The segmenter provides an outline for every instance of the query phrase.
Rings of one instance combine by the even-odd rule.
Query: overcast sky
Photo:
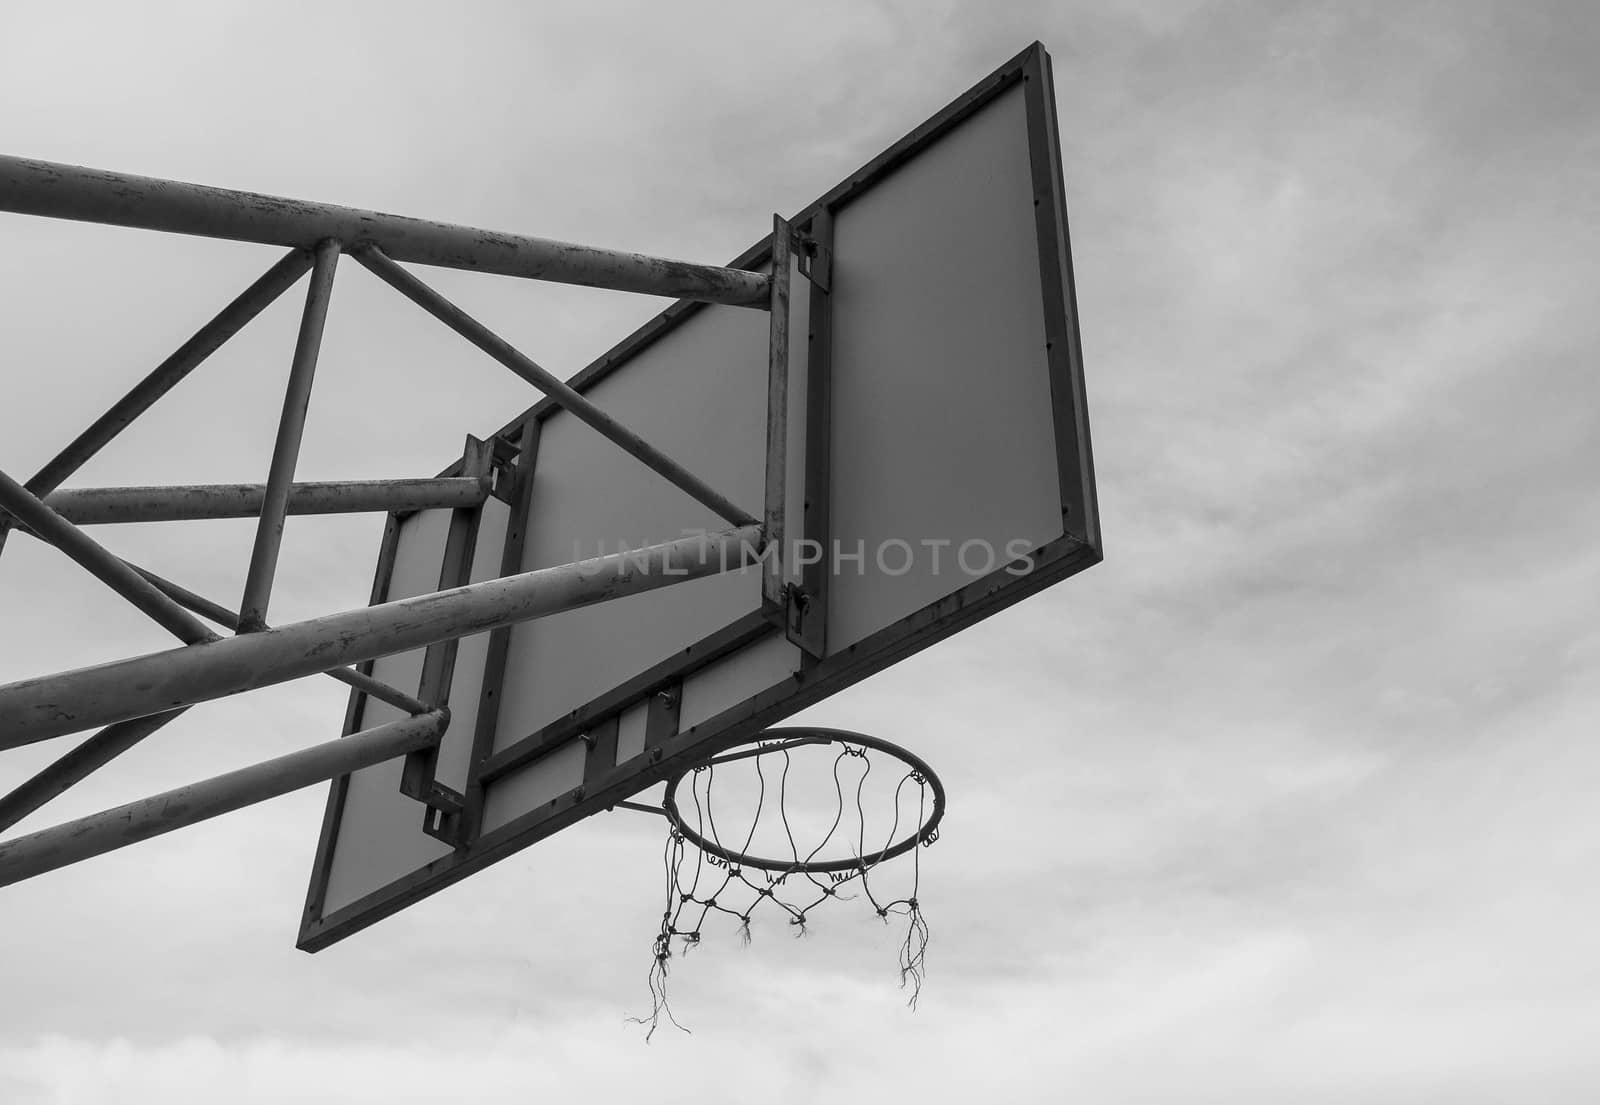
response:
[[[1230,1102],[1592,1102],[1600,1091],[1600,816],[1600,628],[1600,418],[1596,412],[1600,18],[1584,3],[1053,3],[8,5],[0,14],[0,151],[723,263],[1035,38],[1052,51],[1106,545],[1106,562],[805,714],[907,743],[938,767],[953,795],[943,839],[923,856],[929,980],[914,1014],[895,984],[893,934],[843,907],[804,942],[759,927],[752,947],[712,937],[673,974],[675,1008],[695,1034],[638,1032],[659,899],[659,822],[624,812],[593,820],[314,957],[292,948],[324,797],[321,787],[0,891],[0,1100],[19,1103],[184,1102],[625,1101]],[[24,479],[275,258],[275,250],[3,216],[0,468]],[[342,267],[299,472],[310,479],[429,474],[531,401],[527,387],[349,265]],[[292,292],[79,474],[81,485],[263,479],[299,308]],[[331,737],[343,718],[344,688],[322,679],[199,708],[22,827],[34,828]],[[0,682],[167,646],[163,633],[49,549],[15,537],[0,558]],[[436,271],[428,277],[546,365],[571,373],[662,305],[644,298]],[[380,520],[292,520],[272,614],[283,622],[365,602]],[[241,587],[253,522],[100,529],[115,550],[228,602]],[[0,757],[0,787],[20,781],[61,750],[55,741]]]

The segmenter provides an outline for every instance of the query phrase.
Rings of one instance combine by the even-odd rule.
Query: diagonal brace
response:
[[[374,247],[354,249],[356,259],[381,279],[515,373],[545,393],[556,403],[727,521],[738,526],[756,523],[756,519],[613,418],[555,375],[540,366]]]
[[[43,498],[60,485],[292,285],[311,266],[310,252],[297,249],[290,251],[200,329],[51,460],[25,485],[32,494]],[[0,516],[0,548],[4,543],[8,526]]]
[[[47,766],[0,799],[0,830],[8,828],[29,815],[185,712],[186,708],[116,723],[101,730]]]
[[[53,491],[127,427],[296,282],[312,264],[310,251],[295,249],[285,255],[192,336],[38,472],[26,485],[31,493],[43,497]]]
[[[0,470],[0,505],[42,539],[54,545],[143,612],[187,644],[214,641],[218,636],[125,563],[60,516],[4,472]]]

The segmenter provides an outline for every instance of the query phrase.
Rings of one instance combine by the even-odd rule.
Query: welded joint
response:
[[[481,507],[483,501],[494,495],[497,483],[510,484],[497,478],[503,464],[496,454],[492,439],[484,440],[468,434],[464,448],[461,470],[462,477],[476,480],[483,496],[477,505]]]

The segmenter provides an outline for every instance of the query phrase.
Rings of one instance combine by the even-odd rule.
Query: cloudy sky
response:
[[[924,855],[929,981],[914,1014],[895,984],[893,935],[843,908],[804,942],[759,927],[752,947],[712,938],[673,975],[675,1008],[695,1032],[643,1041],[635,1026],[658,908],[659,823],[625,813],[585,823],[315,957],[292,946],[324,796],[320,787],[0,892],[0,1100],[19,1103],[524,1101],[555,1092],[588,1101],[843,1100],[1082,1102],[1589,1102],[1600,1092],[1600,822],[1591,796],[1600,780],[1600,491],[1596,384],[1600,131],[1593,111],[1600,19],[1583,3],[1057,3],[9,5],[0,15],[0,149],[14,154],[318,199],[721,263],[1035,38],[1054,56],[1107,556],[1105,563],[804,715],[906,742],[936,764],[953,794],[944,838]],[[274,258],[273,250],[3,216],[0,468],[25,478]],[[428,474],[530,401],[526,387],[348,265],[338,285],[300,472],[310,479]],[[79,475],[80,485],[257,480],[266,472],[299,293],[275,306]],[[34,828],[333,736],[344,689],[314,680],[197,710],[22,827]],[[166,646],[162,633],[49,549],[16,537],[0,559],[0,682]],[[661,306],[649,299],[451,273],[429,276],[549,367],[572,372]],[[284,622],[365,602],[379,520],[292,521],[272,615]],[[227,601],[241,586],[252,522],[99,530],[113,549]],[[50,743],[0,758],[0,786],[22,780],[60,750]]]

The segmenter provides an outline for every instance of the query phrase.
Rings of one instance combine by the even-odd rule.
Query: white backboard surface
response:
[[[728,573],[546,618],[461,642],[448,696],[453,716],[439,753],[438,781],[465,793],[469,834],[456,849],[423,832],[423,806],[399,792],[399,763],[377,766],[333,784],[299,942],[313,951],[635,792],[1101,558],[1048,58],[1036,44],[790,221],[832,249],[826,290],[793,275],[786,567],[825,612],[805,650],[763,606],[757,570]],[[573,380],[588,398],[754,515],[763,505],[769,315],[745,308],[677,304]],[[504,450],[521,449],[512,493],[485,506],[471,568],[474,581],[721,528],[726,523],[561,409],[543,402],[496,435]],[[448,512],[428,512],[392,524],[374,595],[379,600],[434,589],[443,561]],[[377,660],[378,677],[414,692],[422,667],[421,653]],[[390,707],[353,701],[350,725],[363,728],[390,717]],[[794,566],[799,537],[817,537],[822,564],[804,573]],[[771,255],[768,238],[734,263],[759,270]]]

